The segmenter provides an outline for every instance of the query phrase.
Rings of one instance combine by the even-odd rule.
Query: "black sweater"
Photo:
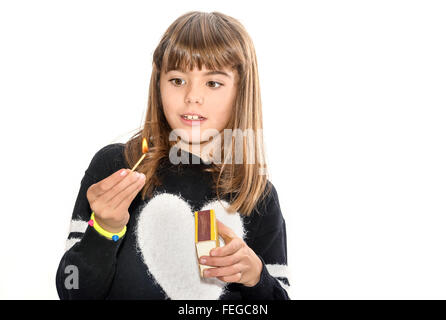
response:
[[[74,208],[65,251],[57,270],[56,283],[58,294],[61,299],[252,299],[258,300],[269,299],[289,299],[287,291],[289,287],[287,265],[286,226],[280,208],[277,192],[269,180],[272,190],[264,200],[258,203],[250,216],[226,213],[218,201],[212,186],[212,175],[202,170],[210,165],[194,154],[182,151],[189,158],[190,164],[163,162],[158,169],[162,185],[155,188],[152,198],[142,201],[139,193],[129,207],[130,218],[125,235],[116,242],[99,234],[88,222],[92,211],[86,196],[89,187],[122,168],[127,168],[123,155],[124,145],[118,143],[105,146],[95,154],[82,180]],[[215,208],[217,218],[236,232],[259,257],[263,265],[259,283],[252,288],[236,283],[227,283],[214,278],[201,279],[199,275],[198,262],[195,254],[193,211]]]

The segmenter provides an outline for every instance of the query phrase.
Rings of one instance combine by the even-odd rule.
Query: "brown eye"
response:
[[[214,81],[211,81],[207,82],[212,84],[211,87],[214,88],[218,88],[224,84],[221,84],[221,83]],[[214,86],[216,84],[219,86]]]
[[[181,83],[182,79],[178,78],[175,78],[168,81],[172,82],[174,85],[179,86],[183,83]],[[178,84],[178,80],[180,81]]]

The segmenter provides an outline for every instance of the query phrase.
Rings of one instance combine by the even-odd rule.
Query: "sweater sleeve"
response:
[[[88,225],[91,213],[91,209],[86,194],[89,187],[112,173],[113,168],[107,165],[112,155],[110,146],[107,146],[96,153],[91,162],[81,182],[71,219],[70,228],[66,244],[65,252],[59,264],[56,276],[56,286],[59,297],[64,300],[79,299],[104,299],[107,295],[113,279],[116,268],[117,253],[125,235],[117,241],[110,240],[100,234],[92,227]]]
[[[260,207],[259,214],[259,224],[256,234],[246,241],[249,247],[256,253],[262,262],[262,269],[259,282],[254,287],[248,287],[241,284],[240,289],[242,298],[248,300],[290,300],[288,292],[290,286],[288,273],[287,258],[286,225],[281,212],[278,196],[275,187],[271,183],[271,191],[265,202],[265,206]]]

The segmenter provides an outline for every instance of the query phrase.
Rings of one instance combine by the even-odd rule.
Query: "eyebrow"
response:
[[[212,75],[221,75],[225,76],[229,78],[231,78],[229,74],[223,71],[216,70],[214,71],[209,71],[204,74],[205,76]],[[169,72],[171,71],[175,71],[183,73],[186,73],[180,70],[178,70],[172,69],[174,70],[170,70]]]
[[[225,72],[221,71],[210,71],[204,74],[207,75],[215,75],[217,74],[225,76],[229,78],[231,77]]]

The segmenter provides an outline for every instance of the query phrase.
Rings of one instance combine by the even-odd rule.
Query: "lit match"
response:
[[[148,151],[148,146],[146,138],[143,138],[142,143],[142,151],[143,155],[141,157],[131,170],[133,172],[141,162],[146,156]]]

